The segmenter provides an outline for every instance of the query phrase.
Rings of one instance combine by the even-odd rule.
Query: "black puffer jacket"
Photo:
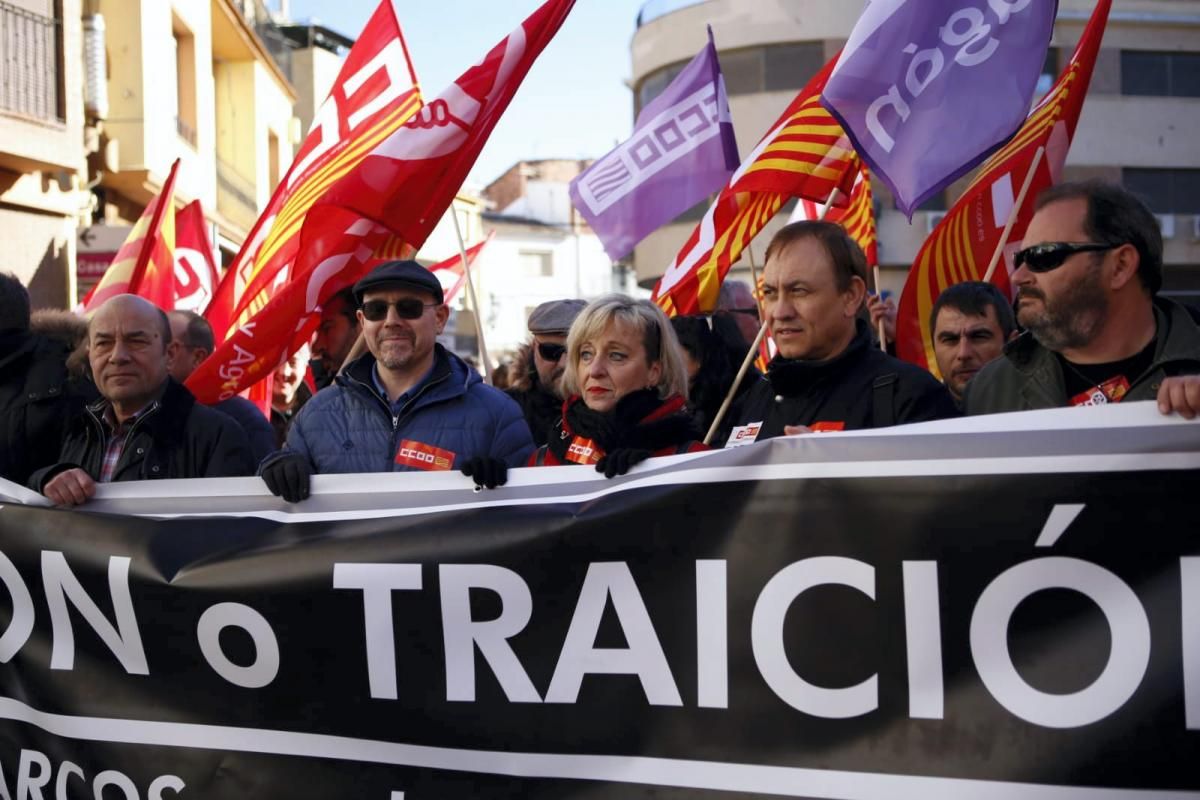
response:
[[[536,448],[545,445],[561,417],[563,402],[562,398],[546,389],[541,383],[533,359],[532,348],[529,344],[522,346],[513,365],[516,374],[510,387],[504,390],[518,404],[529,427]]]
[[[136,421],[125,444],[113,478],[114,482],[155,479],[248,476],[254,474],[254,467],[245,433],[236,422],[224,414],[199,404],[188,390],[169,378],[164,394]],[[67,428],[58,463],[35,472],[28,482],[29,487],[40,492],[50,478],[67,469],[79,467],[98,480],[103,462],[107,428],[102,418],[107,401],[100,401],[89,406],[72,420]]]
[[[70,390],[66,362],[69,352],[64,345],[42,336],[26,332],[6,332],[0,335],[0,477],[23,485],[33,471],[57,461],[65,422],[82,405],[81,399],[73,409],[73,396]]]
[[[827,361],[815,362],[774,358],[768,366],[767,380],[754,386],[746,395],[736,426],[761,423],[756,441],[783,435],[785,426],[817,426],[818,430],[856,430],[956,417],[959,413],[948,390],[927,371],[882,353],[874,343],[867,324],[858,319],[855,338],[841,354]]]

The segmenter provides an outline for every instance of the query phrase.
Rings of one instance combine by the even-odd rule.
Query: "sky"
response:
[[[599,157],[631,133],[633,121],[632,93],[626,84],[631,74],[630,47],[638,10],[646,0],[579,0],[556,36],[539,57],[482,151],[468,181],[481,189],[521,159]],[[392,0],[425,98],[432,98],[483,56],[541,4],[536,0]],[[353,38],[357,37],[379,0],[292,0],[290,14],[296,21],[313,21]]]

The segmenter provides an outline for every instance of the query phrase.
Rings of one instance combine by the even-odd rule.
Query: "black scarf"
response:
[[[611,412],[597,412],[588,408],[581,398],[573,398],[565,404],[564,417],[567,428],[575,434],[593,440],[605,453],[622,448],[635,448],[656,451],[664,448],[681,445],[701,438],[690,416],[682,406],[677,411],[647,422],[647,418],[671,401],[660,398],[656,389],[645,389],[629,393],[620,399]]]

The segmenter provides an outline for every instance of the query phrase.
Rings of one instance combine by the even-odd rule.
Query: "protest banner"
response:
[[[478,495],[453,473],[315,476],[310,500],[293,506],[269,495],[256,478],[101,485],[88,513],[14,504],[0,506],[0,781],[4,796],[203,798],[713,797],[898,798],[1200,798],[1200,546],[1195,531],[1200,425],[1162,416],[1147,403],[1008,415],[851,433],[791,437],[732,450],[655,459],[614,481],[579,466],[516,470],[504,489]]]

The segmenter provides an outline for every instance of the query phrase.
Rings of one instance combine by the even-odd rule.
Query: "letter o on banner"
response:
[[[105,796],[104,790],[109,787],[116,787],[120,789],[126,800],[139,800],[139,793],[137,787],[129,777],[120,772],[113,770],[107,770],[97,774],[93,781],[93,796],[98,799]]]
[[[1061,557],[1045,557],[1014,566],[996,578],[979,597],[970,624],[970,645],[976,668],[986,688],[1008,711],[1031,723],[1052,728],[1072,728],[1094,723],[1119,709],[1139,687],[1148,665],[1151,641],[1149,623],[1143,607],[1133,590],[1113,573],[1085,560]],[[1028,684],[1017,671],[1008,648],[1008,631],[1011,617],[1018,605],[1034,593],[1049,589],[1069,589],[1085,595],[1099,607],[1110,627],[1112,644],[1109,659],[1101,675],[1088,687],[1070,694],[1043,693]]]
[[[213,670],[230,683],[245,688],[261,688],[269,684],[276,677],[280,663],[280,658],[277,640],[267,620],[255,610],[243,604],[226,602],[213,605],[202,614],[197,627],[197,637],[203,655]],[[219,637],[221,631],[230,626],[239,627],[248,633],[254,642],[256,653],[255,662],[247,666],[237,665],[228,659],[221,647]]]

